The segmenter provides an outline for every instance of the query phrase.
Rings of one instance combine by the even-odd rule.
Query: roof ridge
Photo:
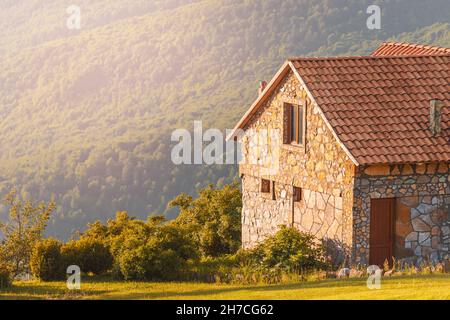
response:
[[[380,46],[387,45],[399,46],[406,47],[413,47],[417,48],[430,49],[442,51],[446,52],[450,51],[450,48],[448,48],[437,46],[429,45],[425,44],[409,43],[395,42],[389,41],[385,41],[387,42],[383,42]]]
[[[384,59],[389,59],[412,58],[420,58],[441,57],[445,57],[450,56],[450,52],[446,53],[443,53],[423,55],[418,54],[412,55],[407,55],[385,56],[342,56],[320,57],[308,57],[304,56],[294,57],[290,57],[286,60],[291,62],[300,61],[313,60],[317,61],[322,60],[358,60],[365,59],[369,60]]]
[[[450,53],[450,48],[443,47],[430,45],[426,44],[404,43],[398,42],[383,42],[375,51],[371,53],[371,56],[389,56],[412,55],[438,55],[444,53]]]

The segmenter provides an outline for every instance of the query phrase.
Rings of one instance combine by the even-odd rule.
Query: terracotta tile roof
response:
[[[406,163],[450,161],[450,54],[439,55],[349,57],[333,58],[294,58],[290,60],[339,138],[359,164]],[[432,136],[429,126],[429,108],[431,99],[440,99],[445,103],[442,119],[442,133],[438,136]]]
[[[380,47],[370,55],[375,56],[389,56],[412,55],[422,55],[445,54],[450,54],[450,48],[445,48],[433,46],[414,44],[401,43],[393,42],[387,42],[380,45]]]

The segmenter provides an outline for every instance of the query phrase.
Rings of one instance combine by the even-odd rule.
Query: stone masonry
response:
[[[251,247],[277,231],[280,225],[291,225],[333,245],[341,257],[348,257],[347,262],[367,264],[369,259],[370,215],[370,201],[375,198],[396,198],[395,246],[394,253],[399,258],[446,260],[449,256],[450,175],[448,163],[415,165],[355,166],[335,137],[317,107],[310,99],[305,90],[291,71],[279,85],[269,98],[256,112],[244,128],[244,135],[241,140],[244,158],[240,165],[243,195],[242,224],[242,241],[245,248]],[[299,104],[306,108],[306,120],[305,143],[301,145],[285,144],[283,138],[286,121],[286,104]],[[271,180],[271,193],[261,192],[261,179]],[[293,202],[293,187],[302,188],[301,201]]]
[[[354,248],[353,255],[359,263],[366,264],[369,258],[370,202],[371,198],[396,198],[395,218],[395,241],[394,254],[397,259],[409,258],[419,262],[423,259],[430,259],[434,261],[449,259],[450,235],[449,225],[450,221],[450,185],[449,164],[443,163],[439,164],[401,165],[360,167],[355,178],[353,218],[354,222]]]
[[[267,235],[275,233],[281,224],[294,225],[300,230],[309,232],[321,239],[325,238],[340,246],[341,251],[352,246],[352,218],[354,165],[333,136],[316,107],[311,102],[295,76],[291,73],[285,79],[264,106],[253,117],[245,129],[245,134],[242,140],[243,153],[245,160],[240,166],[243,189],[242,241],[244,247],[250,247],[263,240]],[[285,103],[302,104],[306,106],[306,145],[297,145],[283,144],[283,130],[286,120],[284,108]],[[259,192],[262,177],[275,182],[275,194]],[[271,143],[266,136],[272,135],[259,134],[259,130],[270,130],[278,136],[274,140],[279,141],[271,151],[264,147]],[[298,202],[293,202],[293,186],[302,188],[302,199]],[[253,139],[254,134],[264,137],[261,139]],[[254,150],[260,151],[255,154]]]

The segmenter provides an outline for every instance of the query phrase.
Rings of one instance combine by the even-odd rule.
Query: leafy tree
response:
[[[109,231],[108,227],[101,223],[102,222],[98,220],[90,224],[89,222],[87,225],[87,230],[81,234],[80,235],[81,238],[86,238],[97,239],[101,241],[105,241],[109,235]]]
[[[101,274],[111,269],[113,264],[113,257],[104,242],[98,239],[90,238],[80,238],[82,239],[70,241],[61,247],[61,253],[64,263],[64,267],[71,265],[78,265],[83,272],[97,274]]]
[[[169,207],[180,207],[180,213],[174,223],[187,231],[197,243],[201,252],[205,256],[218,256],[235,252],[241,247],[241,210],[242,206],[241,193],[237,181],[232,184],[224,186],[222,189],[217,189],[211,185],[199,191],[199,196],[195,199],[186,194],[181,194],[169,203]]]
[[[149,218],[147,222],[139,220],[129,216],[126,211],[116,212],[116,218],[107,221],[106,225],[102,225],[99,221],[90,225],[90,228],[86,232],[81,235],[81,238],[92,237],[101,238],[114,256],[115,256],[122,250],[127,239],[136,239],[135,245],[141,244],[147,240],[147,238],[154,234],[157,227],[161,224],[165,222],[165,218],[160,216],[153,217]]]
[[[3,235],[3,239],[1,243],[0,260],[10,266],[13,276],[30,272],[30,259],[32,250],[37,241],[41,239],[44,230],[51,213],[55,209],[55,205],[52,201],[47,204],[43,202],[37,205],[30,200],[22,200],[13,189],[5,198],[4,202],[9,208],[9,213],[7,221],[0,223],[0,230]]]
[[[62,243],[54,238],[49,238],[38,241],[35,245],[32,251],[30,262],[30,266],[33,276],[40,279],[44,281],[54,280],[58,280],[64,278],[65,272],[65,268],[62,257],[61,252]]]

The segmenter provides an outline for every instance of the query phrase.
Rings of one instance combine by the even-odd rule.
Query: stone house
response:
[[[384,43],[371,56],[311,58],[302,57],[288,59],[269,83],[262,82],[258,98],[237,124],[229,137],[241,141],[242,159],[239,167],[243,190],[242,233],[243,247],[250,247],[277,231],[280,225],[290,225],[314,235],[325,242],[337,263],[382,264],[386,259],[431,260],[448,260],[450,255],[450,49],[399,43]]]

